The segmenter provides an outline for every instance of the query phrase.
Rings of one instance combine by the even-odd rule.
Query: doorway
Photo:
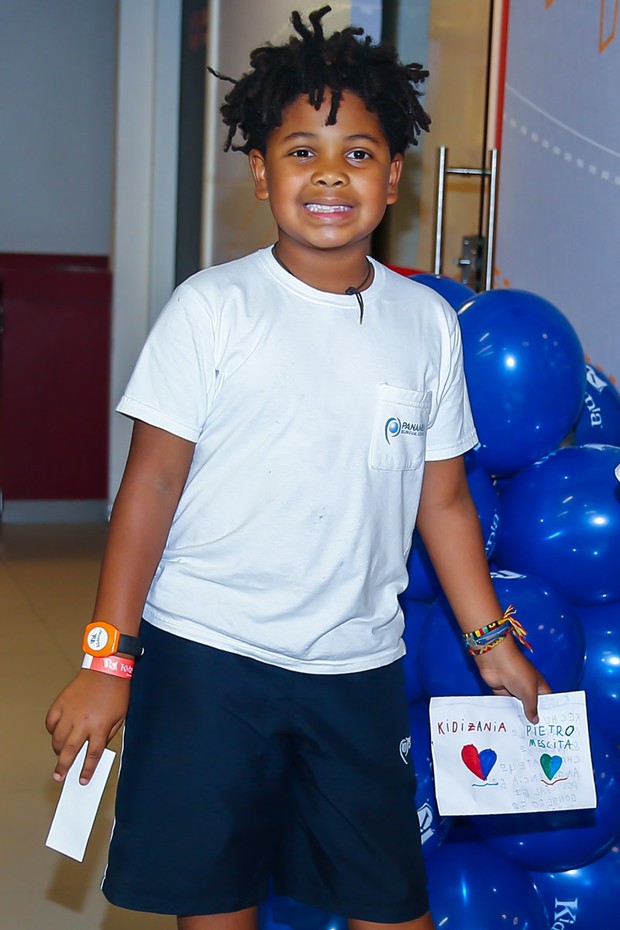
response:
[[[377,249],[380,258],[393,265],[424,271],[433,271],[435,254],[437,171],[439,146],[447,146],[449,166],[488,168],[487,150],[495,143],[489,140],[490,111],[495,108],[492,91],[497,80],[492,71],[492,53],[497,34],[497,16],[503,12],[504,0],[394,0],[383,0],[383,38],[395,44],[402,60],[421,62],[430,72],[422,102],[432,119],[431,129],[407,155],[399,200],[390,210],[381,231]],[[462,281],[461,267],[457,264],[461,257],[464,237],[478,238],[484,231],[483,212],[486,178],[453,175],[446,178],[442,273]]]

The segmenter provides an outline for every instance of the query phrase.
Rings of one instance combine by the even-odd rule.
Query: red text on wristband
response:
[[[118,656],[100,657],[93,656],[89,654],[85,654],[82,664],[82,668],[90,669],[114,676],[126,679],[131,679],[135,665],[135,660],[124,658]]]

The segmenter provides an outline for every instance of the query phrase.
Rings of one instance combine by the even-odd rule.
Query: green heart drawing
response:
[[[556,755],[554,756],[544,753],[540,758],[540,764],[548,780],[551,781],[560,769],[563,761],[561,757]]]

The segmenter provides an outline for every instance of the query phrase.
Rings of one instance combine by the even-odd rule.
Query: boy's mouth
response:
[[[349,212],[352,207],[342,204],[332,204],[310,203],[306,203],[305,207],[309,212],[317,214],[326,214],[326,215]]]

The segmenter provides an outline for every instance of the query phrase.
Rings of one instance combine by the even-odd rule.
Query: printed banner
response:
[[[620,85],[620,0],[530,0],[510,3],[504,121],[501,151],[495,265],[495,286],[529,290],[552,302],[566,315],[578,333],[586,353],[602,370],[619,377],[620,329],[615,323],[617,308],[617,269],[620,240],[620,121],[618,117],[618,89]]]
[[[440,814],[447,816],[536,812],[596,808],[596,795],[591,757],[585,697],[584,691],[539,696],[539,724],[532,724],[524,715],[521,702],[515,698],[498,696],[436,697],[430,700],[430,726],[436,797]]]

